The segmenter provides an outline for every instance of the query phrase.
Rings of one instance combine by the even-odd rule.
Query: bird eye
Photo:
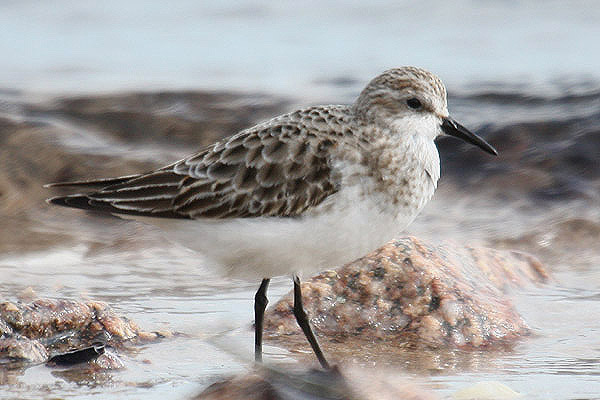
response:
[[[413,109],[418,109],[422,107],[422,104],[420,100],[416,98],[411,98],[406,101],[406,102],[409,107]]]

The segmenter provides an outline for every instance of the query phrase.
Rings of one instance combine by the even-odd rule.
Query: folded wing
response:
[[[49,202],[64,206],[122,214],[172,218],[229,218],[271,216],[291,217],[300,215],[337,191],[338,185],[332,173],[329,156],[331,147],[336,146],[335,141],[325,136],[314,135],[299,122],[280,118],[277,123],[264,124],[241,132],[181,161],[150,173],[110,179],[55,184],[50,186],[65,186],[69,185],[101,189],[87,193],[51,198]]]

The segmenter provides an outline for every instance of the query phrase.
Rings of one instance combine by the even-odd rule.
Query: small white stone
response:
[[[522,397],[522,394],[518,393],[502,383],[495,381],[483,381],[475,384],[469,387],[460,390],[454,393],[451,397],[455,400],[510,400]]]

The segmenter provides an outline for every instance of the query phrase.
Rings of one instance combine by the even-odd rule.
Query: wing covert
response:
[[[173,170],[178,174],[190,176],[194,179],[181,186],[180,191],[173,201],[174,210],[194,218],[212,218],[278,216],[296,216],[319,203],[337,190],[337,185],[332,178],[329,154],[330,147],[336,145],[333,141],[306,134],[306,130],[292,124],[284,124],[271,125],[262,129],[242,132],[196,156],[183,160],[174,166]]]
[[[291,217],[300,215],[337,191],[338,186],[331,168],[331,151],[337,144],[333,136],[315,134],[314,127],[306,127],[302,121],[290,119],[288,115],[251,128],[214,144],[187,158],[153,172],[106,182],[112,183],[95,192],[59,197],[49,200],[55,204],[114,213],[173,218],[241,218],[265,216]]]

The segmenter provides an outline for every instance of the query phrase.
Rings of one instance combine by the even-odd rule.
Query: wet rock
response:
[[[306,371],[284,371],[280,369],[262,370],[255,371],[248,374],[230,378],[214,383],[192,399],[197,400],[299,400],[303,399],[320,400],[345,399],[377,400],[396,399],[425,400],[433,400],[438,397],[419,388],[408,378],[394,374],[388,374],[378,371],[355,368],[346,368],[341,373],[337,370],[331,371],[314,370]]]
[[[108,350],[101,354],[97,357],[91,360],[87,363],[89,370],[109,370],[120,369],[124,367],[124,364],[120,357],[115,353],[109,350]]]
[[[3,201],[0,205],[0,211],[7,215],[26,212],[32,206],[40,207],[38,201],[49,193],[42,185],[56,179],[70,179],[83,176],[91,171],[103,173],[126,173],[136,168],[143,170],[148,169],[155,164],[149,162],[126,158],[117,154],[112,159],[102,154],[91,154],[68,145],[69,132],[63,126],[57,126],[51,121],[44,122],[20,121],[0,118],[0,161],[3,169],[0,173],[0,197]],[[102,139],[97,146],[101,147]]]
[[[598,251],[598,241],[600,237],[600,222],[579,218],[565,218],[558,221],[544,224],[544,226],[531,229],[525,234],[498,239],[494,240],[494,246],[500,248],[518,248],[535,254],[544,259],[552,260],[555,270],[561,266],[568,266],[578,268],[583,268],[587,265],[598,265],[600,261],[600,255]]]
[[[178,92],[134,93],[90,97],[79,97],[58,99],[37,109],[36,113],[56,114],[104,131],[108,135],[130,143],[140,142],[149,143],[179,144],[198,148],[210,144],[224,136],[233,134],[254,124],[258,121],[270,118],[280,113],[288,102],[278,98],[256,94],[243,94],[213,91],[199,92],[184,91]]]
[[[303,283],[304,306],[321,341],[337,342],[353,348],[362,341],[380,341],[395,346],[472,349],[510,343],[531,332],[506,295],[510,288],[545,282],[549,279],[548,272],[535,258],[524,253],[480,248],[465,248],[449,245],[433,246],[411,236],[395,240],[367,256],[333,271],[325,272]],[[302,335],[292,314],[292,297],[290,293],[267,312],[265,326],[268,337],[272,340],[284,341]]]
[[[74,225],[73,219],[62,228],[45,230],[44,226],[47,221],[51,226],[60,225],[64,219],[59,217],[52,221],[52,213],[46,212],[49,207],[44,200],[54,194],[42,186],[46,183],[58,180],[84,176],[92,171],[103,174],[120,174],[149,169],[156,165],[150,161],[144,162],[137,160],[125,160],[116,156],[114,160],[108,160],[105,156],[79,153],[65,146],[60,138],[67,133],[49,123],[15,120],[0,117],[0,252],[4,254],[46,249],[69,239],[69,227]]]
[[[40,341],[21,336],[13,336],[5,338],[0,337],[0,365],[9,363],[10,362],[31,363],[33,364],[45,362],[48,358],[48,353]]]
[[[215,383],[198,395],[193,397],[194,400],[214,400],[223,399],[234,400],[238,399],[251,400],[275,400],[280,399],[275,390],[263,377],[258,374],[249,374],[247,375],[229,378]]]
[[[104,303],[94,301],[80,302],[69,300],[39,299],[29,303],[0,302],[0,362],[40,363],[50,361],[54,364],[72,364],[89,361],[98,368],[119,368],[123,364],[114,353],[104,351],[104,347],[122,348],[128,344],[157,339],[159,335],[141,331],[137,325],[130,320],[118,316]]]
[[[105,303],[93,301],[83,302],[61,299],[38,299],[29,304],[5,302],[0,303],[0,317],[13,332],[31,338],[54,338],[66,332],[76,331],[80,332],[78,336],[87,338],[91,340],[100,336],[107,336],[115,340],[130,340],[136,336],[139,328],[135,323],[117,316]]]

